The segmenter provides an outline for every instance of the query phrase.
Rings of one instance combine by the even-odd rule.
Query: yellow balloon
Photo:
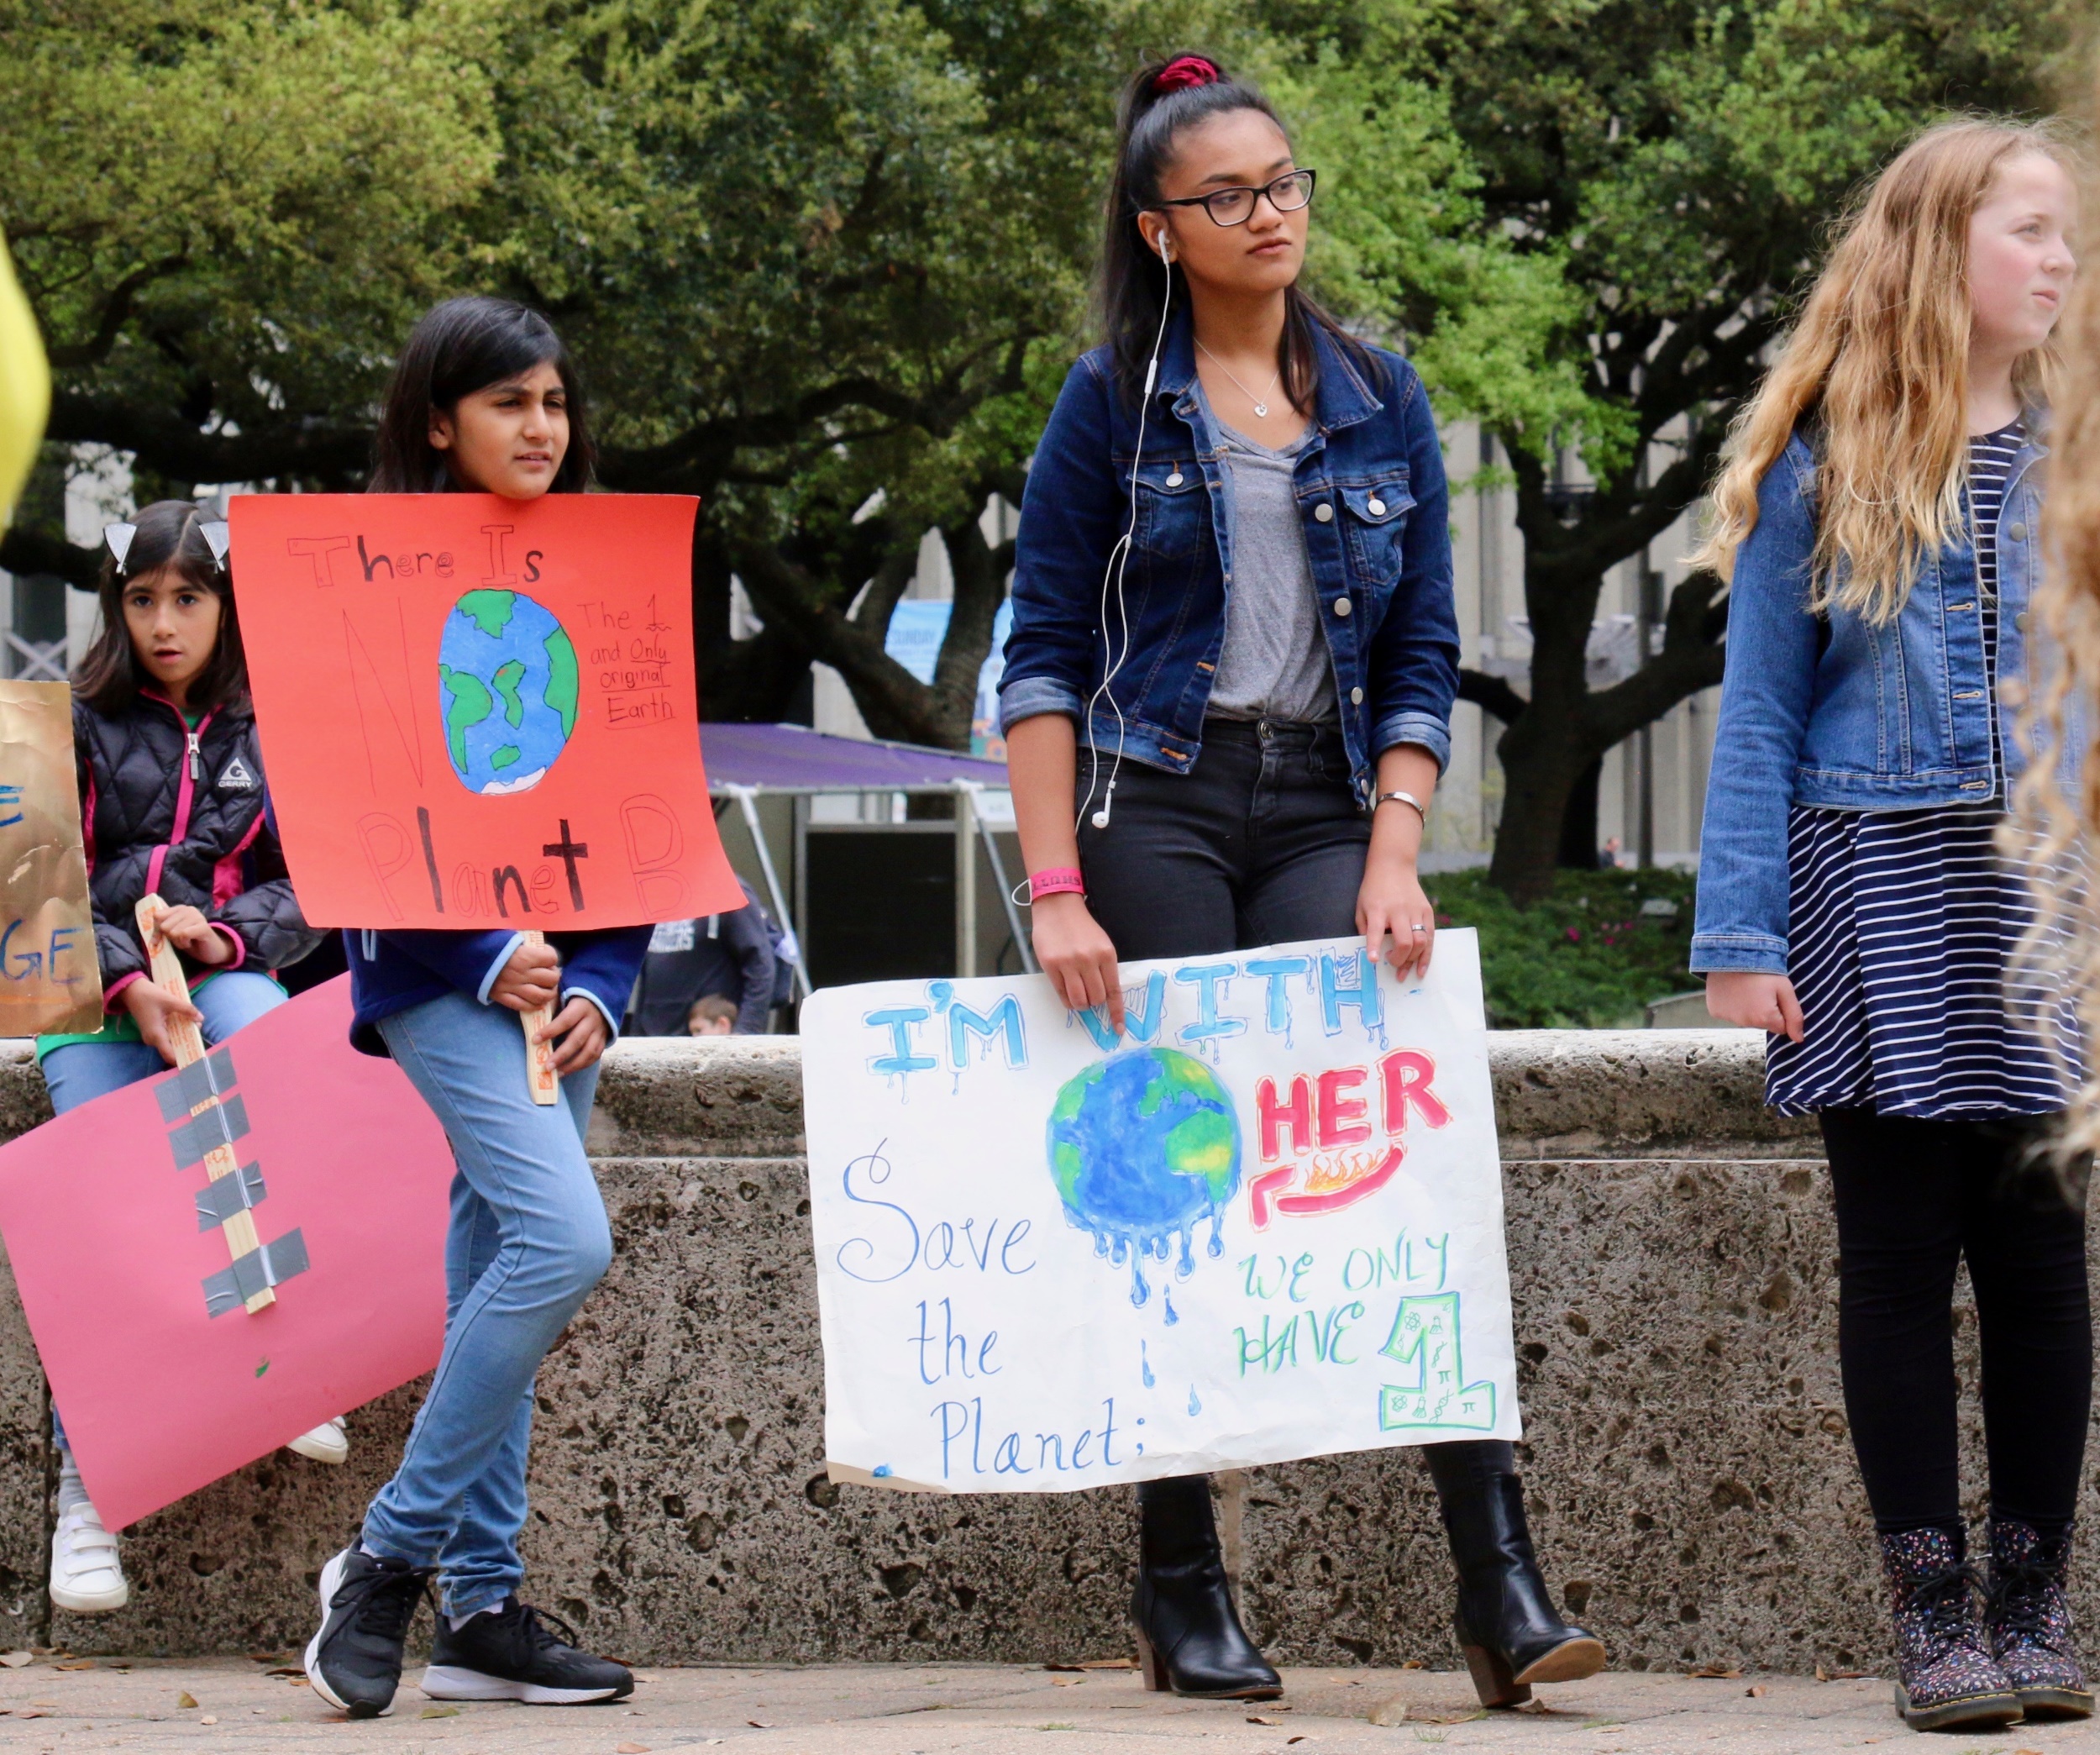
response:
[[[16,277],[3,240],[0,240],[0,528],[6,524],[36,455],[49,411],[50,385],[49,369],[35,321]]]

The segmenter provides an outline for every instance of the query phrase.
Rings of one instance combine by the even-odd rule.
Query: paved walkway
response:
[[[1794,1755],[1882,1744],[1937,1755],[2100,1754],[2100,1727],[2061,1723],[1919,1743],[1893,1714],[1883,1680],[1612,1674],[1548,1691],[1550,1709],[1481,1716],[1462,1674],[1417,1671],[1290,1670],[1286,1699],[1272,1705],[1201,1703],[1146,1695],[1129,1668],[1055,1671],[1008,1666],[720,1668],[645,1670],[632,1701],[608,1708],[438,1707],[406,1686],[392,1717],[352,1725],[318,1701],[289,1661],[38,1660],[0,1669],[0,1751],[54,1752],[125,1747],[218,1752],[429,1751],[434,1755],[634,1755],[734,1744],[738,1755],[1343,1755],[1423,1749],[1551,1751],[1552,1755]]]

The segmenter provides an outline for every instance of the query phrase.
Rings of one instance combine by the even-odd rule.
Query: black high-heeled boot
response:
[[[1141,1561],[1132,1611],[1146,1688],[1199,1698],[1268,1700],[1282,1693],[1281,1679],[1245,1633],[1230,1595],[1213,1516],[1207,1477],[1189,1475],[1146,1482],[1140,1484]]]
[[[1530,1684],[1580,1679],[1603,1668],[1606,1655],[1603,1643],[1581,1627],[1564,1622],[1553,1608],[1530,1542],[1512,1446],[1508,1442],[1480,1440],[1426,1445],[1422,1453],[1436,1487],[1458,1579],[1456,1632],[1481,1702],[1490,1708],[1518,1705],[1530,1699]]]

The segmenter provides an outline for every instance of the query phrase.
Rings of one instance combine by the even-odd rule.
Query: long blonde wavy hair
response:
[[[2086,271],[2077,279],[2055,338],[2063,358],[2062,382],[2053,414],[2042,528],[2044,570],[2034,599],[2029,669],[2037,680],[2017,731],[2029,759],[1999,842],[2008,856],[2025,867],[2036,902],[2036,917],[2015,958],[2008,992],[2057,1061],[2075,1093],[2055,1147],[2072,1180],[2082,1174],[2082,1156],[2100,1148],[2100,1061],[2089,1045],[2100,1043],[2100,910],[2092,885],[2094,841],[2100,834],[2100,276]],[[2063,1066],[2050,1013],[2074,1011],[2087,1046],[2084,1066]],[[2082,771],[2076,790],[2064,786],[2058,772],[2067,739],[2082,744]],[[2100,212],[2100,187],[2089,175],[2084,191],[2084,212]]]
[[[1736,552],[1756,526],[1758,486],[1804,418],[1819,419],[1817,539],[1811,565],[1812,608],[1840,607],[1883,624],[1899,614],[1923,560],[1962,527],[1966,468],[1967,361],[1972,323],[1967,263],[1969,223],[2008,160],[2038,152],[2069,166],[2066,150],[2051,124],[1966,118],[1928,128],[1856,194],[1835,228],[1833,247],[1797,323],[1762,384],[1735,422],[1714,493],[1707,536],[1691,561],[1730,578]],[[2022,357],[2014,385],[2028,404],[2050,402],[2060,365],[2053,344]]]

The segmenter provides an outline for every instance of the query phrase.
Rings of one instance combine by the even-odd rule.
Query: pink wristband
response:
[[[1062,893],[1074,893],[1084,896],[1085,891],[1081,872],[1074,868],[1055,868],[1032,874],[1029,877],[1030,899],[1032,903],[1047,896]]]

